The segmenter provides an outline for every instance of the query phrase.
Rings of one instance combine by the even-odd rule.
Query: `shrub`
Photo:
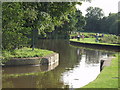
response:
[[[101,38],[100,42],[105,43],[117,44],[120,43],[119,39],[118,41],[119,36],[113,35],[103,35],[105,36]]]

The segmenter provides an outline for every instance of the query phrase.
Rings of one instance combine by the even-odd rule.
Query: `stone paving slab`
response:
[[[116,57],[109,57],[106,59],[101,59],[104,60],[103,66],[102,67],[106,66],[110,66],[111,62],[112,59]]]

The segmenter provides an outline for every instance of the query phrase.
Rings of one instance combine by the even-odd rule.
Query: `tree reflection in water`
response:
[[[61,81],[63,81],[65,85],[69,85],[69,88],[78,88],[83,87],[83,86],[88,84],[90,82],[96,79],[97,75],[98,76],[100,72],[100,62],[101,58],[109,56],[108,55],[108,53],[103,52],[96,50],[88,50],[77,48],[77,51],[78,59],[81,59],[79,60],[79,64],[77,64],[74,68],[74,69],[69,70],[63,73],[63,76],[61,77]]]

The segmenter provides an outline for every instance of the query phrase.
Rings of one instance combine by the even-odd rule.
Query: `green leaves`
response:
[[[100,26],[101,22],[100,21],[103,17],[104,14],[103,13],[102,9],[101,9],[97,7],[89,7],[88,9],[87,7],[87,11],[86,9],[87,13],[85,17],[86,17],[86,22],[87,22],[85,27],[86,31],[91,32],[100,32]]]
[[[102,18],[104,14],[103,13],[102,9],[101,9],[97,7],[96,7],[92,8],[94,7],[91,7],[87,8],[86,12],[87,10],[86,18],[93,18],[98,20]]]
[[[120,33],[120,31],[118,29],[120,25],[119,13],[110,13],[109,16],[102,18],[101,22],[100,20],[101,26],[101,31],[105,33],[107,33],[119,35]]]
[[[51,32],[55,30],[55,27],[59,27],[63,25],[65,22],[69,22],[70,21],[70,18],[68,18],[68,15],[70,15],[76,11],[75,6],[77,4],[77,2],[41,2],[3,2],[2,6],[3,8],[3,12],[2,10],[3,16],[3,21],[2,19],[3,29],[3,48],[6,49],[12,50],[13,49],[22,47],[20,46],[24,46],[29,42],[31,35],[32,37],[33,30],[38,30],[38,34],[43,35],[43,34],[46,35],[46,33]],[[71,20],[74,24],[76,21],[77,20]],[[80,3],[78,3],[78,4],[82,4]],[[73,28],[72,24],[71,25]],[[35,36],[37,36],[36,34]]]
[[[110,13],[109,16],[104,16],[104,14],[102,10],[103,9],[101,9],[97,7],[93,7],[95,8],[91,7],[90,7],[85,11],[87,11],[86,18],[87,23],[85,27],[86,31],[89,32],[97,32],[101,33],[99,32],[106,33],[107,33],[119,35],[120,33],[118,29],[119,25],[119,20],[118,16],[119,18],[119,13]]]
[[[83,28],[86,24],[85,18],[82,16],[82,12],[80,11],[78,11],[76,12],[78,21],[76,25],[77,29],[77,31],[82,31],[83,29]]]
[[[3,41],[2,39],[3,43],[3,48],[6,49],[11,49],[18,48],[22,45],[26,44],[28,40],[27,36],[24,34],[28,34],[27,28],[24,27],[24,24],[27,22],[24,20],[24,16],[25,12],[22,8],[21,5],[21,3],[16,2],[12,3],[4,2],[3,5],[3,21],[2,19],[3,27],[3,39],[2,37]]]

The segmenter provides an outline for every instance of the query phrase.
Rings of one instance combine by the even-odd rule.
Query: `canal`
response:
[[[51,50],[55,52],[59,53],[59,62],[57,62],[54,64],[49,66],[47,65],[38,66],[40,65],[26,66],[7,67],[3,67],[2,69],[3,71],[2,86],[4,88],[78,88],[82,87],[86,85],[90,82],[96,79],[96,78],[100,73],[100,59],[109,57],[110,54],[113,54],[113,52],[101,50],[93,49],[88,49],[81,47],[77,47],[70,45],[68,40],[40,40],[36,43],[36,47],[39,48],[44,49]]]

